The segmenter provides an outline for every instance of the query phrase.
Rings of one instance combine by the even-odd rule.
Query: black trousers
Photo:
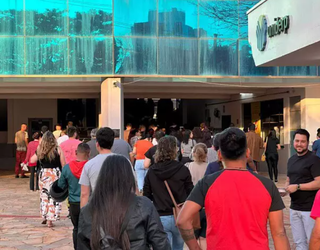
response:
[[[30,173],[30,190],[34,191],[36,187],[36,190],[39,190],[39,171],[37,171],[37,166],[33,166],[35,167],[29,167],[31,175]],[[35,188],[34,184],[35,172],[36,174],[36,186]]]
[[[69,206],[70,212],[71,220],[74,227],[73,232],[73,237],[74,249],[77,249],[77,240],[78,230],[78,226],[80,211],[80,203],[71,203],[70,201],[70,208]]]
[[[274,174],[275,180],[278,180],[278,154],[266,154],[266,159],[268,167],[269,176],[271,180],[273,180],[273,176]]]

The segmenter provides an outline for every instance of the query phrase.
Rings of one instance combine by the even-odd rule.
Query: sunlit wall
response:
[[[138,75],[193,75],[252,76],[283,76],[287,75],[316,76],[318,72],[317,67],[277,67],[255,68],[250,47],[247,38],[247,22],[246,11],[259,1],[255,0],[92,0],[1,0],[0,9],[0,75]]]

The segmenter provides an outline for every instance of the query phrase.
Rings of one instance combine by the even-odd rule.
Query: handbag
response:
[[[261,161],[264,162],[266,161],[266,155],[265,155],[267,147],[268,142],[268,138],[267,136],[266,143],[266,148],[265,148],[263,153],[261,157]]]
[[[166,187],[173,203],[174,205],[173,209],[173,213],[175,221],[176,222],[177,222],[177,218],[184,204],[184,203],[177,204],[175,199],[172,193],[168,183],[167,181],[164,181]],[[193,229],[196,230],[201,229],[200,220],[200,213],[201,212],[197,213],[193,219]]]

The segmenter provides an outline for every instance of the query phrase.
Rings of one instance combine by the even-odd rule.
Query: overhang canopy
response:
[[[253,56],[256,66],[287,66],[320,65],[320,20],[319,16],[320,4],[320,0],[262,0],[247,12],[249,25],[248,24],[249,41],[252,47]]]

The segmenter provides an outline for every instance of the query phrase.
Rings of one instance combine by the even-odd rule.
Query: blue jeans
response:
[[[168,215],[170,216],[161,216],[160,218],[164,228],[164,230],[167,234],[168,239],[171,246],[172,250],[183,250],[184,246],[184,242],[177,227],[176,228],[174,217],[173,215]]]
[[[147,173],[147,169],[144,168],[144,160],[136,160],[135,165],[135,169],[137,177],[137,182],[139,190],[143,190],[144,182],[145,177]]]

